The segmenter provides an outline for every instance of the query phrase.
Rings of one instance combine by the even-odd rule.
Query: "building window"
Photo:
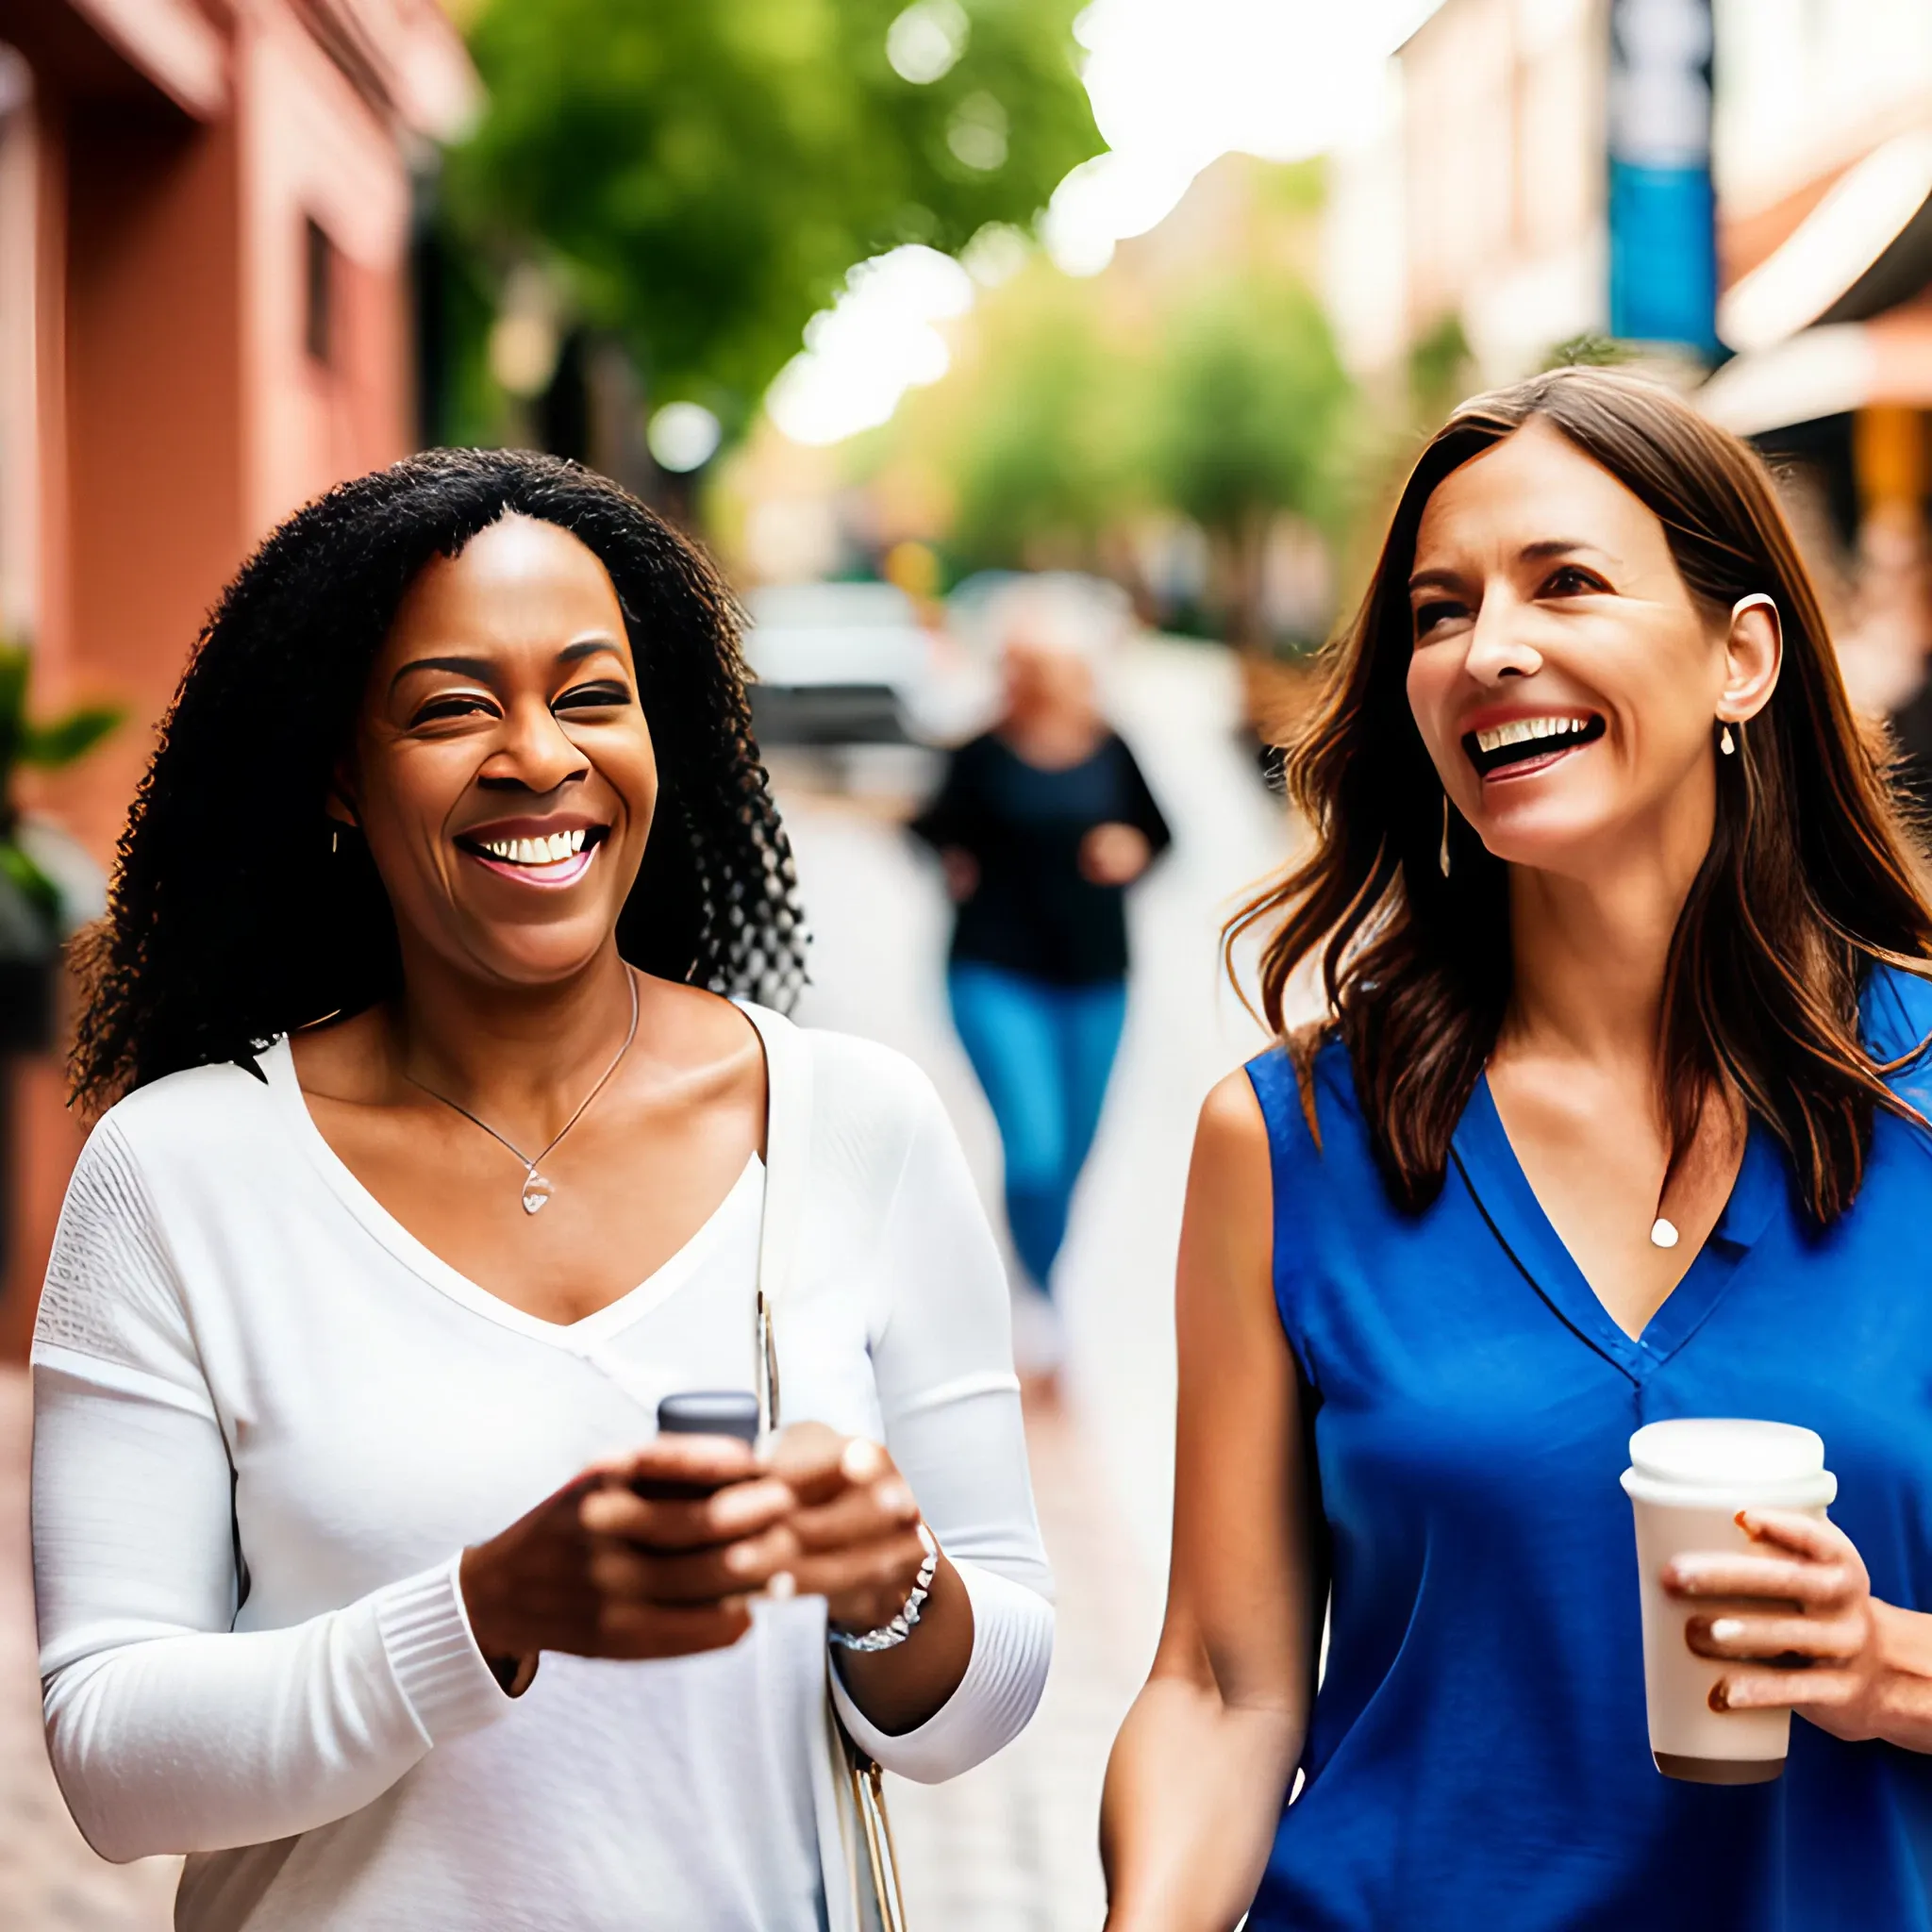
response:
[[[334,345],[333,312],[334,248],[325,229],[310,216],[305,224],[305,343],[309,358],[325,366],[331,362]]]

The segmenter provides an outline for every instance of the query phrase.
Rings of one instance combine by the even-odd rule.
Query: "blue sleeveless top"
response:
[[[1932,1760],[1882,1743],[1847,1744],[1795,1718],[1785,1775],[1771,1785],[1711,1788],[1664,1779],[1649,1757],[1631,1511],[1618,1482],[1637,1426],[1677,1415],[1753,1416],[1817,1429],[1840,1484],[1832,1517],[1858,1545],[1879,1598],[1932,1610],[1932,1135],[1882,1114],[1856,1207],[1822,1236],[1802,1220],[1776,1140],[1754,1123],[1734,1192],[1704,1251],[1637,1341],[1611,1322],[1537,1203],[1481,1081],[1457,1128],[1445,1190],[1419,1217],[1393,1208],[1374,1168],[1346,1053],[1330,1041],[1314,1063],[1320,1150],[1307,1130],[1291,1066],[1279,1047],[1248,1066],[1272,1143],[1275,1298],[1298,1370],[1332,1592],[1328,1658],[1303,1756],[1304,1790],[1285,1813],[1249,1923],[1254,1932],[1359,1932],[1474,1926],[1496,1932],[1900,1932],[1932,1926]],[[1885,968],[1864,995],[1865,1039],[1881,1059],[1905,1054],[1932,1029],[1932,987]],[[1893,1083],[1932,1114],[1932,1058]]]

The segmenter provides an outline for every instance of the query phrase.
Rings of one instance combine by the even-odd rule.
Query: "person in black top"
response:
[[[954,751],[939,792],[911,828],[940,853],[958,911],[947,978],[955,1024],[997,1122],[1004,1148],[1006,1204],[1015,1250],[1032,1284],[1046,1291],[1067,1225],[1071,1198],[1095,1131],[1124,1022],[1128,958],[1124,891],[1168,844],[1172,835],[1133,756],[1099,712],[1091,666],[1083,653],[1023,630],[1006,648],[1006,707],[994,729]]]

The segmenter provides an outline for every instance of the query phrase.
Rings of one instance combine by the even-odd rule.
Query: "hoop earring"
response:
[[[1445,791],[1442,803],[1442,824],[1439,858],[1440,871],[1443,878],[1447,879],[1451,875],[1452,860],[1449,839],[1450,816],[1450,804]]]
[[[1719,750],[1723,756],[1733,756],[1737,748],[1729,722],[1720,720],[1721,728],[1719,740]],[[1740,722],[1738,729],[1741,735],[1742,726]]]

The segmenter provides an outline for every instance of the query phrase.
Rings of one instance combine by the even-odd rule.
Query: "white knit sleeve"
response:
[[[284,1838],[346,1815],[378,1796],[437,1743],[482,1725],[509,1706],[471,1639],[451,1560],[293,1627],[241,1634],[231,1630],[240,1598],[229,1451],[135,1157],[110,1118],[92,1137],[69,1187],[34,1342],[33,1544],[47,1744],[62,1791],[89,1843],[108,1859],[214,1850]]]
[[[878,1251],[873,1355],[888,1447],[919,1500],[926,1521],[966,1585],[974,1616],[974,1647],[966,1674],[949,1701],[924,1725],[893,1737],[867,1722],[834,1674],[833,1699],[850,1734],[886,1768],[919,1782],[937,1782],[958,1774],[1007,1745],[1028,1723],[1044,1686],[1053,1642],[1052,1584],[1033,1507],[1017,1378],[1012,1368],[1008,1291],[999,1254],[955,1133],[930,1083],[908,1071],[916,1087],[913,1128]]]

